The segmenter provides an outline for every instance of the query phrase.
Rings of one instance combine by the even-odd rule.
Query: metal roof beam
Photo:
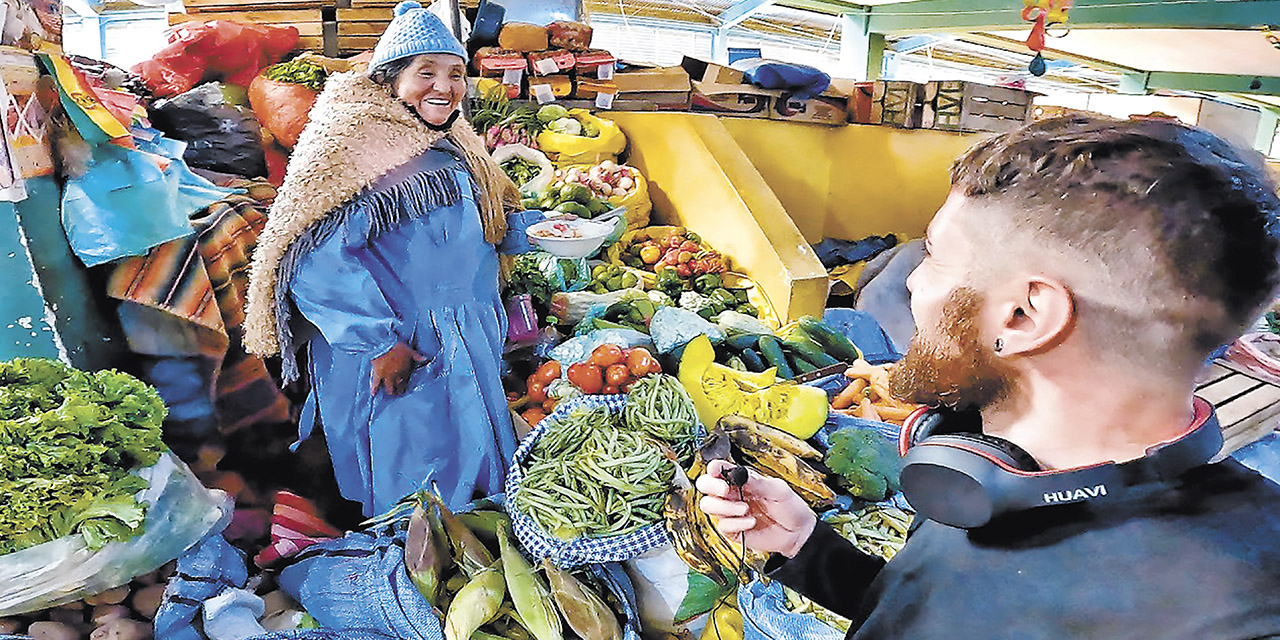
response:
[[[739,24],[774,3],[774,0],[740,0],[739,2],[729,7],[718,15],[721,29],[729,29]]]
[[[1266,95],[1280,95],[1280,76],[1261,76],[1175,72],[1161,72],[1157,71],[1146,74],[1145,88],[1149,90],[1157,89],[1223,93]]]
[[[1192,0],[1174,3],[1153,3],[1149,0],[1076,0],[1069,14],[1068,24],[1073,28],[1165,28],[1248,29],[1262,26],[1268,22],[1267,16],[1280,16],[1280,0]],[[889,34],[982,31],[1026,28],[1029,24],[1021,19],[1018,3],[1008,0],[920,0],[915,2],[873,6],[869,8],[868,31]]]

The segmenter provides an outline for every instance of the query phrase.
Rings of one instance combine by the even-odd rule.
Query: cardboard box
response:
[[[744,72],[718,64],[684,56],[680,66],[686,70],[691,80],[709,84],[745,84]]]
[[[649,102],[663,110],[681,110],[690,108],[692,87],[689,74],[681,66],[667,67],[636,68],[628,71],[615,73],[613,80],[618,92],[617,96],[618,100]]]
[[[966,81],[936,81],[925,84],[921,125],[926,128],[954,131],[976,131],[1003,132],[1018,128],[1031,121],[1031,104],[1034,97],[1039,94],[1019,89],[992,86]]]
[[[778,99],[769,113],[770,119],[784,121],[830,125],[843,125],[847,122],[849,98],[834,91],[829,90],[814,98],[806,101]]]
[[[711,112],[727,115],[760,118],[769,118],[775,100],[781,96],[779,92],[763,90],[752,85],[740,84],[721,84],[692,81],[693,88],[691,100],[693,110]]]

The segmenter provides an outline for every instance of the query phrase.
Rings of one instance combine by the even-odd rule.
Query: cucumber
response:
[[[798,326],[821,346],[825,352],[842,361],[850,363],[863,357],[859,349],[845,336],[817,318],[810,316],[804,316],[799,319]]]
[[[793,337],[783,341],[784,348],[794,353],[800,358],[811,364],[816,368],[821,368],[838,364],[837,360],[822,350],[809,343],[809,341],[797,341]]]
[[[743,362],[749,371],[758,373],[764,371],[768,368],[765,363],[761,355],[753,348],[746,348],[741,351],[740,356]]]
[[[758,344],[764,358],[770,366],[778,367],[777,375],[783,379],[789,379],[795,377],[794,371],[787,361],[781,346],[778,340],[772,336],[764,335],[759,338]]]
[[[784,352],[788,362],[798,374],[808,373],[819,368],[802,357],[798,352],[788,350]]]
[[[725,344],[730,348],[736,351],[742,351],[748,349],[755,349],[761,334],[745,333],[728,338]]]

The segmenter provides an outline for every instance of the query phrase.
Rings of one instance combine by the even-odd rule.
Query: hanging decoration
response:
[[[1021,13],[1021,18],[1034,24],[1026,42],[1028,48],[1037,53],[1029,65],[1029,71],[1036,76],[1043,76],[1048,68],[1042,53],[1045,46],[1046,30],[1048,26],[1065,23],[1074,0],[1023,0],[1024,7]]]

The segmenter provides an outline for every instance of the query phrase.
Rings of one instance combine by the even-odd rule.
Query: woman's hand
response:
[[[405,341],[399,341],[387,353],[372,360],[371,393],[376,394],[380,388],[386,393],[394,396],[403,394],[408,386],[409,379],[416,365],[426,361],[426,357],[416,352]]]
[[[733,465],[723,460],[712,460],[708,466],[707,473],[696,480],[696,487],[704,495],[698,503],[705,513],[717,519],[717,528],[733,541],[743,540],[746,546],[757,551],[781,554],[789,558],[794,558],[815,529],[816,517],[805,501],[796,494],[785,481],[750,472],[739,499],[739,491],[720,478],[721,472]]]

